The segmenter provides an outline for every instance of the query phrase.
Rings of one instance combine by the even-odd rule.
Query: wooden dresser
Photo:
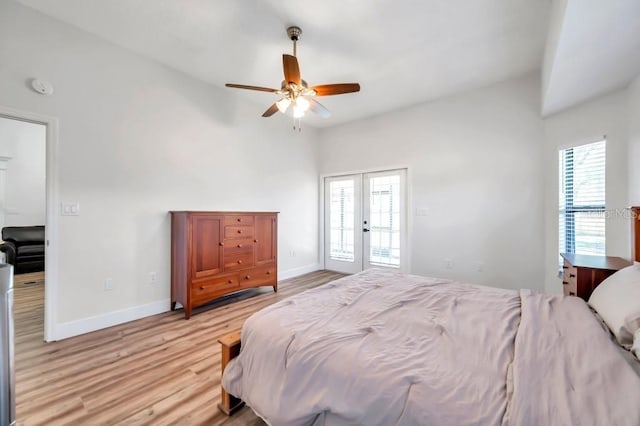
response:
[[[189,319],[193,308],[207,303],[221,296],[248,288],[263,286],[271,286],[277,292],[277,212],[224,212],[172,211],[171,275],[171,307],[174,311],[178,302],[184,307],[185,318]]]
[[[563,271],[563,292],[565,296],[577,296],[587,301],[596,287],[605,279],[617,271],[632,264],[631,262],[619,257],[603,256],[581,255],[570,253],[561,253],[564,260]]]

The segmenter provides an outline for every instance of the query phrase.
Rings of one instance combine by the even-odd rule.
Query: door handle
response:
[[[367,228],[363,228],[363,232],[369,232],[371,231]]]

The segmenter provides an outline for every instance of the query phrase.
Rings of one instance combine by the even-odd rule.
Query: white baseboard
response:
[[[167,299],[147,304],[133,307],[122,310],[99,315],[70,322],[55,324],[53,331],[53,340],[60,340],[79,335],[113,326],[157,314],[166,312],[170,310],[170,300]]]
[[[295,277],[312,272],[322,269],[321,265],[318,263],[314,263],[316,264],[311,264],[296,268],[278,272],[278,279],[279,281]]]

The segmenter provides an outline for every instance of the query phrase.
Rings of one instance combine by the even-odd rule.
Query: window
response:
[[[593,255],[605,255],[605,182],[606,140],[559,151],[559,244],[560,252]]]

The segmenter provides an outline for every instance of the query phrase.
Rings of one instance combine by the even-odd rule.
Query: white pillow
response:
[[[631,351],[640,361],[640,329],[639,329],[635,332],[634,339],[634,343],[632,349],[631,347]]]
[[[632,346],[635,332],[640,328],[640,264],[634,264],[615,273],[603,281],[593,292],[588,302],[599,314],[613,333],[620,344],[628,349]]]

